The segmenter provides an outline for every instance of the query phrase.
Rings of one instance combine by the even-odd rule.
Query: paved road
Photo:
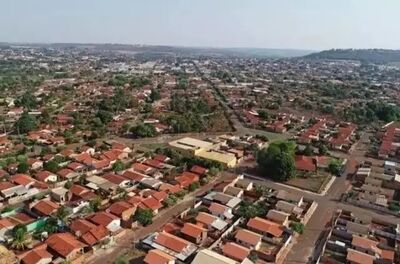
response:
[[[221,174],[220,176],[215,178],[215,180],[204,186],[203,186],[194,192],[186,196],[184,199],[174,206],[161,211],[153,220],[152,224],[146,227],[142,227],[136,230],[126,230],[126,234],[118,240],[115,246],[107,249],[100,249],[86,258],[86,263],[95,264],[105,264],[114,263],[115,259],[119,256],[134,248],[134,244],[150,234],[160,230],[164,225],[193,205],[196,197],[201,196],[214,187],[219,182],[229,179],[231,176],[227,174]]]

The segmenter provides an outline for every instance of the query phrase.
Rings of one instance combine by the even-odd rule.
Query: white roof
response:
[[[235,261],[222,255],[208,249],[203,249],[199,251],[194,259],[191,263],[192,264],[205,264],[203,263],[212,264],[235,264],[239,263]]]

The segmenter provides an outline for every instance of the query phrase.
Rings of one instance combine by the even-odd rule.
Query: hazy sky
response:
[[[0,0],[0,42],[64,42],[152,44],[192,46],[225,47],[293,48],[306,49],[349,48],[387,48],[400,49],[400,0],[140,0]]]

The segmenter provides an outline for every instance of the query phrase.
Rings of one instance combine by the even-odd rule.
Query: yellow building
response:
[[[191,155],[218,162],[229,168],[233,167],[237,164],[237,160],[234,154],[222,151],[218,151],[219,144],[214,144],[214,143],[196,139],[187,137],[171,142],[170,141],[169,146],[179,152],[187,155]]]

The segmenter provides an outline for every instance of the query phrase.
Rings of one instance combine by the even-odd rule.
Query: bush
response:
[[[303,224],[299,222],[292,222],[290,225],[290,226],[296,233],[303,234],[304,232],[305,227],[304,224]]]
[[[139,208],[136,212],[134,217],[142,226],[146,226],[152,224],[153,214],[152,210],[148,209],[143,209]]]

